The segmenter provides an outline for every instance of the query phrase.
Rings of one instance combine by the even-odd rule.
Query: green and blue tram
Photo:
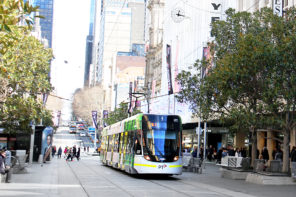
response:
[[[182,173],[182,161],[181,152],[182,128],[181,117],[174,115],[163,115],[143,114],[139,114],[104,128],[102,132],[101,157],[103,164],[117,168],[132,174],[159,174],[178,175]]]

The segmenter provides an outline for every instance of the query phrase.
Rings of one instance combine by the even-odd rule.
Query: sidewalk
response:
[[[0,196],[62,196],[81,197],[86,196],[84,191],[79,182],[79,181],[69,167],[64,158],[60,159],[54,158],[53,160],[41,166],[41,164],[35,163],[27,168],[28,173],[24,174],[13,174],[12,177],[11,183],[7,184],[0,184]]]

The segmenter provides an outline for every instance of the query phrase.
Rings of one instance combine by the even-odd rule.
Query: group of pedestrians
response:
[[[76,148],[76,145],[72,146],[74,147],[65,147],[64,152],[64,158],[66,158],[66,161],[70,161],[69,160],[73,161],[73,158],[76,158],[78,162],[80,158],[80,147]]]
[[[0,173],[3,175],[7,174],[6,175],[6,177],[5,182],[8,183],[10,182],[12,170],[11,172],[11,151],[7,150],[9,149],[4,148],[0,150]]]

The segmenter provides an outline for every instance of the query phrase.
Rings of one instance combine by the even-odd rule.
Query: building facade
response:
[[[30,3],[34,6],[39,6],[39,15],[43,16],[45,18],[41,18],[40,21],[41,33],[41,37],[47,39],[48,41],[48,47],[51,48],[52,48],[52,41],[53,23],[53,15],[54,9],[53,11],[54,5],[54,0],[31,0]]]
[[[86,39],[85,63],[84,82],[84,86],[87,87],[90,85],[90,68],[92,63],[93,51],[94,32],[95,11],[96,7],[95,0],[91,0],[90,9],[90,16],[89,29],[89,33]]]
[[[96,32],[98,39],[98,41],[94,43],[95,54],[95,58],[93,62],[94,68],[92,72],[94,76],[91,82],[92,85],[100,84],[104,89],[107,98],[103,108],[109,111],[113,108],[115,100],[115,93],[114,88],[116,77],[116,60],[118,52],[133,52],[133,44],[142,45],[144,44],[144,36],[145,0],[109,0],[101,2],[100,12],[98,9],[96,13],[100,15],[100,21],[95,22],[97,26],[100,26],[99,31],[96,28]]]

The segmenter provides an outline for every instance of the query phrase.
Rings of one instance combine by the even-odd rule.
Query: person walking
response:
[[[80,148],[79,146],[76,154],[77,161],[79,161],[80,157]]]
[[[207,153],[207,159],[211,162],[213,158],[213,148],[211,144],[208,148]]]
[[[10,182],[11,174],[10,166],[8,165],[6,165],[6,158],[7,158],[6,154],[6,150],[4,149],[3,148],[0,152],[0,173],[3,175],[7,174],[5,182],[8,183]],[[11,158],[11,155],[10,156]]]
[[[68,147],[66,146],[64,150],[64,158],[68,157],[67,156],[68,151]]]
[[[66,160],[67,162],[70,158],[72,162],[73,158],[73,152],[71,147],[67,152],[67,156]]]
[[[264,147],[261,153],[262,155],[262,157],[265,163],[268,162],[269,158],[269,156],[268,149],[265,147]]]
[[[74,145],[72,149],[72,152],[73,154],[71,158],[71,161],[73,161],[73,157],[76,157],[77,150],[76,149],[76,145]]]
[[[58,150],[58,158],[61,158],[62,152],[62,150],[61,145]]]
[[[296,148],[294,145],[291,151],[291,162],[296,162]]]
[[[283,159],[283,153],[281,149],[279,148],[277,148],[277,151],[275,155],[275,160],[279,160],[282,161]]]

